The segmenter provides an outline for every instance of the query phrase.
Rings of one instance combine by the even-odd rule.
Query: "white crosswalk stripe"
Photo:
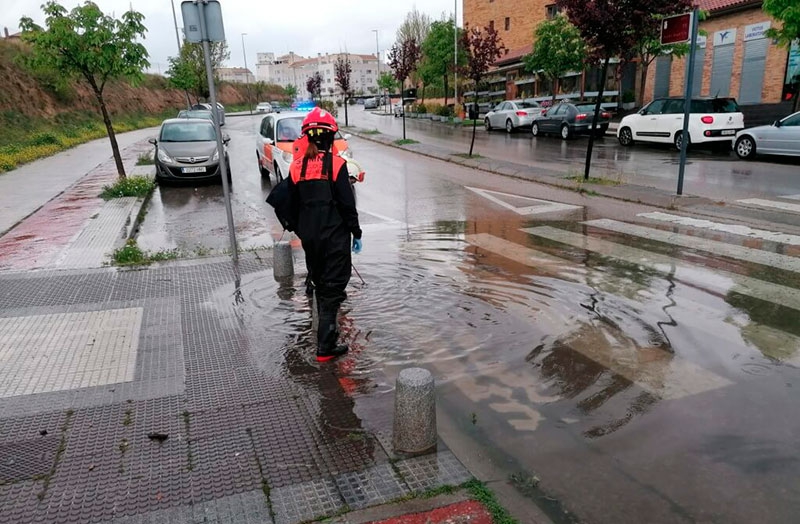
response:
[[[639,213],[638,217],[690,227],[703,229],[751,238],[775,242],[790,245],[800,245],[800,236],[784,233],[752,228],[748,226],[735,224],[723,223],[660,212]]]
[[[677,279],[706,290],[722,294],[734,292],[781,305],[800,311],[800,290],[717,269],[712,270],[704,268],[667,256],[599,239],[546,226],[522,229],[532,235],[590,251],[666,274],[674,272]]]
[[[587,225],[637,237],[683,247],[701,250],[709,253],[734,259],[768,266],[793,272],[800,272],[800,258],[760,250],[723,242],[705,239],[700,237],[679,234],[608,219],[599,219],[583,222]]]
[[[749,199],[744,199],[738,200],[735,202],[742,204],[764,208],[776,209],[789,212],[800,214],[800,205],[786,202],[776,201],[757,198],[751,198]]]
[[[677,399],[731,385],[731,381],[672,353],[656,347],[636,348],[620,329],[612,326],[597,326],[591,330],[583,329],[586,325],[574,321],[568,322],[566,328],[562,318],[561,329],[567,329],[558,337],[568,342],[570,348],[635,383],[645,390],[664,399]],[[476,234],[465,237],[468,243],[522,264],[575,281],[588,285],[591,279],[591,287],[614,289],[614,285],[603,286],[603,282],[609,278],[603,271],[591,270],[562,258],[556,257],[534,249],[528,248],[489,234]],[[538,316],[537,323],[548,322],[546,317]],[[554,331],[559,328],[554,324],[547,331]]]

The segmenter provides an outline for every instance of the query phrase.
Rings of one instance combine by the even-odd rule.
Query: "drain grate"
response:
[[[53,435],[10,443],[0,444],[0,484],[17,482],[49,473],[53,466],[61,438],[57,435]]]

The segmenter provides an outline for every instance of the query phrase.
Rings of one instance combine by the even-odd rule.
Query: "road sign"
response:
[[[225,40],[224,29],[220,4],[218,0],[184,0],[181,5],[181,9],[184,25],[184,31],[186,40],[192,43],[199,43],[205,40],[211,42],[221,42]],[[200,19],[200,10],[197,2],[201,2],[204,4],[205,26],[205,32],[208,34],[203,35],[203,28]]]
[[[661,44],[666,45],[690,42],[692,23],[692,13],[685,13],[683,14],[666,18],[662,21],[661,30]]]

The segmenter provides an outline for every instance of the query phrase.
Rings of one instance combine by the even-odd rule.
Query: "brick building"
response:
[[[792,90],[787,80],[788,54],[787,49],[778,46],[763,33],[776,23],[761,8],[762,0],[700,0],[700,7],[709,12],[709,17],[701,23],[700,27],[706,34],[698,38],[693,87],[693,94],[703,96],[730,96],[736,98],[741,105],[769,104],[781,102]],[[687,69],[687,58],[675,59],[665,56],[657,59],[649,70],[644,101],[650,101],[657,96],[673,96],[683,94],[685,74]]]
[[[698,0],[700,8],[709,12],[709,18],[701,23],[701,29],[709,36],[698,38],[701,46],[697,53],[695,94],[705,95],[734,96],[743,104],[779,103],[790,89],[787,83],[789,53],[764,37],[764,30],[775,22],[761,10],[762,0]],[[471,27],[493,26],[498,32],[508,51],[488,77],[488,89],[478,94],[484,99],[517,98],[521,97],[548,100],[555,91],[557,99],[569,98],[573,99],[590,98],[597,95],[601,76],[598,68],[566,74],[555,85],[524,70],[522,58],[532,50],[534,29],[542,22],[558,14],[554,0],[463,0],[465,24]],[[649,67],[644,101],[649,101],[655,96],[677,95],[682,93],[687,60],[661,57]],[[616,105],[620,94],[638,89],[637,64],[627,64],[616,79],[617,64],[611,63],[604,91],[608,105]],[[793,62],[800,68],[800,48],[793,52]]]

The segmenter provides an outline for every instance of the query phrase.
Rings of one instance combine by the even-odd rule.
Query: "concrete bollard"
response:
[[[294,273],[292,248],[289,242],[283,241],[285,242],[277,242],[273,248],[273,272],[276,280],[292,277]]]
[[[435,384],[433,376],[428,370],[420,368],[409,368],[401,371],[396,383],[393,445],[395,452],[410,454],[422,454],[435,449],[437,441],[435,397]]]

